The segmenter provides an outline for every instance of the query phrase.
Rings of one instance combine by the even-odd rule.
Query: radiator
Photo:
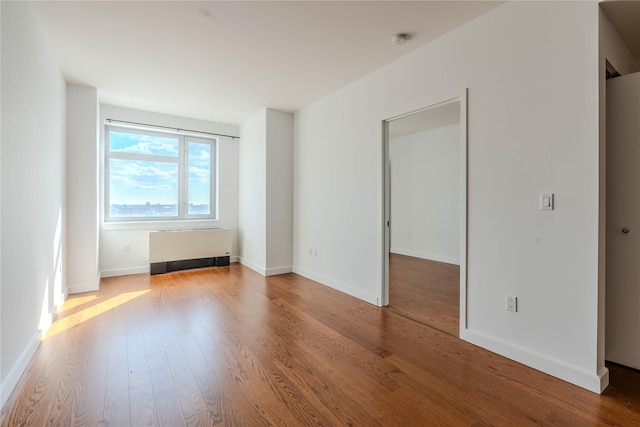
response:
[[[151,275],[192,268],[229,265],[231,250],[231,229],[221,228],[209,228],[211,229],[189,230],[155,231],[149,232],[149,253],[150,271]]]

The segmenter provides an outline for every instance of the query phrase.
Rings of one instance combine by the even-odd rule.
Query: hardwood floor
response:
[[[459,336],[459,305],[460,291],[459,266],[455,265],[397,254],[389,254],[389,293],[390,308],[412,319],[455,336]]]
[[[572,426],[607,425],[640,425],[640,373],[614,365],[610,368],[612,385],[601,397],[474,346],[385,309],[378,308],[294,274],[265,278],[237,264],[228,267],[175,273],[157,276],[137,275],[103,280],[100,292],[70,296],[1,413],[2,426],[139,426],[150,425],[173,426],[348,425],[377,426],[474,425],[549,425]]]

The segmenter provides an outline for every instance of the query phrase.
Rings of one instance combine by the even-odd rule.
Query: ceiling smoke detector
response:
[[[410,38],[409,34],[403,33],[398,33],[392,37],[392,42],[394,45],[401,46],[405,44],[409,39]]]

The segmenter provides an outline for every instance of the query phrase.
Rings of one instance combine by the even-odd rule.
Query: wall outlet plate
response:
[[[517,297],[509,295],[506,295],[505,298],[506,310],[509,311],[513,312],[517,312]]]

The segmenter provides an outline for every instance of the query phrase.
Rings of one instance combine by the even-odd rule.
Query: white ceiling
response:
[[[495,7],[502,2],[468,1],[451,1],[318,1],[240,1],[218,2],[162,1],[108,1],[34,2],[34,8],[68,81],[97,87],[101,103],[239,125],[265,107],[293,112],[398,58]],[[412,39],[402,47],[391,45],[391,35],[400,32],[410,33]]]

